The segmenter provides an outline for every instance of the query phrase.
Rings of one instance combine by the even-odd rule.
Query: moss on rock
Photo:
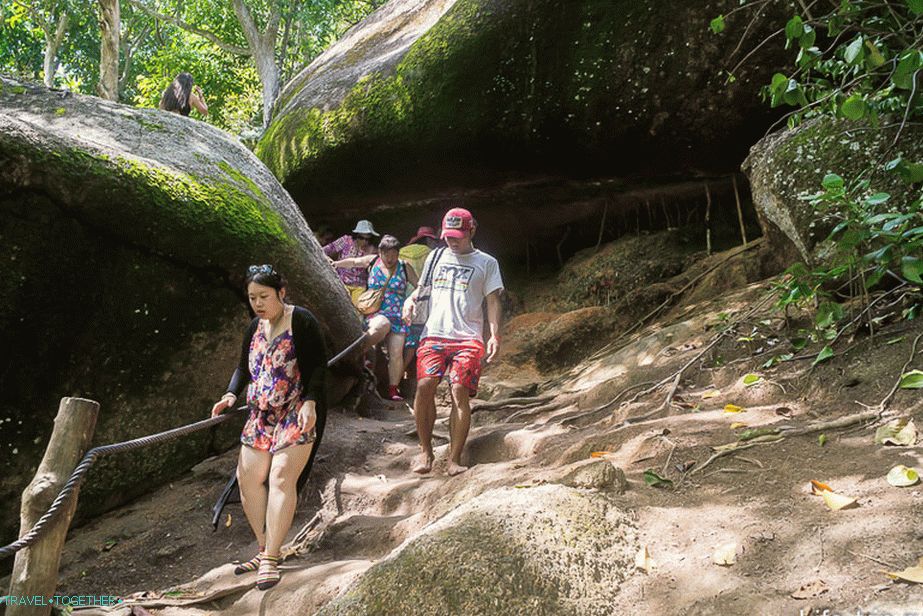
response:
[[[431,26],[418,35],[402,54],[366,71],[344,88],[323,89],[332,72],[350,73],[343,49],[332,50],[325,65],[324,56],[293,81],[282,96],[275,120],[254,150],[304,205],[316,203],[324,195],[424,181],[422,168],[442,174],[447,161],[465,167],[531,168],[535,166],[626,173],[657,159],[657,165],[723,166],[742,154],[769,115],[753,94],[772,66],[746,68],[729,87],[713,70],[736,41],[709,32],[708,17],[721,13],[730,3],[701,1],[670,6],[624,0],[607,3],[564,0],[458,0]],[[763,30],[775,15],[766,14],[753,28]],[[365,45],[367,57],[380,52],[381,43]],[[366,28],[383,27],[373,16]],[[390,14],[382,8],[382,21]]]
[[[610,614],[621,583],[631,571],[636,545],[635,531],[629,517],[604,497],[554,484],[530,489],[505,488],[486,493],[446,515],[361,576],[348,591],[319,611],[320,616],[347,615],[403,614],[407,616],[442,614],[492,615],[496,614],[599,615]]]
[[[923,130],[912,124],[906,127],[897,147],[891,147],[898,129],[894,123],[877,129],[855,122],[820,119],[805,124],[793,130],[785,130],[770,135],[754,145],[742,168],[749,174],[755,206],[761,225],[770,245],[770,253],[780,269],[797,261],[812,263],[817,260],[818,246],[830,231],[819,219],[806,197],[821,191],[823,176],[833,172],[849,180],[863,177],[870,181],[870,192],[889,192],[892,197],[890,203],[906,202],[920,197],[919,189],[905,183],[897,174],[883,169],[886,161],[900,156],[915,162],[923,161]]]
[[[7,353],[7,366],[0,376],[0,446],[9,452],[0,467],[0,533],[0,545],[14,538],[18,524],[18,498],[40,460],[61,396],[80,396],[100,401],[101,413],[95,436],[96,445],[126,440],[201,420],[226,385],[236,361],[248,316],[241,285],[248,264],[271,262],[289,277],[291,298],[313,310],[327,330],[332,348],[341,348],[361,333],[361,325],[340,283],[332,273],[297,207],[261,162],[234,139],[202,123],[172,114],[130,108],[82,95],[62,97],[43,88],[0,78],[0,260],[7,274],[0,279],[0,331]],[[80,515],[94,514],[136,496],[237,442],[239,423],[126,455],[102,459],[82,490]]]

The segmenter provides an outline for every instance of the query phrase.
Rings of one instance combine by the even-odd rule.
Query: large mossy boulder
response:
[[[890,204],[900,211],[901,205],[920,197],[919,189],[909,185],[896,173],[885,169],[885,162],[901,157],[910,162],[923,162],[923,129],[913,123],[905,126],[895,146],[899,122],[882,122],[883,126],[876,128],[860,123],[843,120],[817,119],[796,128],[771,134],[754,145],[743,166],[750,179],[753,201],[760,223],[769,245],[767,253],[775,263],[775,269],[781,269],[798,261],[811,265],[823,260],[824,242],[831,229],[807,198],[823,190],[822,181],[827,174],[834,173],[851,182],[861,177],[869,180],[869,193],[886,192],[891,194]]]
[[[390,0],[287,84],[277,103],[274,119],[255,151],[285,185],[304,211],[321,216],[328,211],[367,213],[368,205],[414,199],[414,195],[470,196],[471,188],[544,175],[626,177],[631,175],[669,177],[734,169],[768,124],[771,113],[756,94],[780,61],[780,46],[766,45],[739,70],[731,84],[722,71],[778,26],[787,15],[784,1],[764,6],[747,31],[747,39],[735,50],[750,16],[739,12],[730,22],[738,30],[719,36],[709,31],[709,19],[738,6],[735,0],[703,0],[659,3],[624,0]]]
[[[456,509],[422,531],[362,575],[345,593],[319,611],[319,615],[355,616],[393,614],[428,616],[435,614],[495,615],[512,614],[602,616],[612,614],[621,585],[633,569],[638,537],[630,517],[600,493],[582,491],[560,485],[547,485],[529,489],[504,488],[487,492]]]
[[[141,436],[207,417],[212,403],[221,395],[240,352],[240,340],[249,318],[242,282],[249,263],[273,263],[289,277],[292,300],[311,307],[326,329],[331,346],[339,349],[361,332],[360,323],[292,199],[254,155],[230,136],[202,122],[158,111],[134,109],[95,98],[44,89],[2,78],[0,82],[0,259],[5,273],[0,279],[0,334],[4,356],[0,378],[0,466],[0,545],[17,535],[19,493],[30,480],[45,448],[60,397],[77,395],[98,400],[102,406],[94,442],[101,444]],[[81,511],[90,514],[131,498],[236,441],[241,423],[100,461],[81,492]]]

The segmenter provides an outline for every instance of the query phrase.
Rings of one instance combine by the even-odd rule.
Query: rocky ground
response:
[[[380,409],[370,418],[334,413],[315,474],[298,510],[292,536],[309,524],[301,553],[286,560],[282,582],[270,592],[256,591],[252,577],[235,577],[228,562],[249,557],[255,548],[239,505],[231,505],[216,532],[209,527],[210,507],[235,463],[235,450],[202,463],[187,476],[72,532],[62,563],[61,592],[121,595],[154,614],[240,614],[289,612],[337,614],[450,613],[712,614],[855,613],[857,609],[922,609],[923,595],[917,585],[893,580],[883,573],[914,566],[923,552],[920,487],[894,488],[884,478],[894,465],[923,466],[920,446],[875,445],[876,427],[896,416],[921,417],[920,394],[894,387],[902,370],[920,367],[922,324],[883,314],[874,338],[862,334],[843,341],[835,358],[812,367],[819,345],[811,345],[771,368],[761,367],[772,356],[789,352],[798,324],[773,311],[766,280],[736,290],[710,294],[694,289],[634,333],[605,345],[587,339],[597,350],[566,372],[539,372],[534,365],[505,360],[487,370],[484,389],[491,401],[479,403],[467,452],[472,470],[457,477],[445,476],[445,399],[441,407],[436,469],[423,478],[408,471],[416,447],[409,408]],[[833,512],[809,487],[814,479],[857,501],[852,507]],[[748,254],[714,256],[702,266],[740,270]],[[518,317],[520,334],[552,319]],[[716,552],[724,546],[734,563],[716,565]],[[651,487],[652,472],[670,482]],[[733,442],[734,451],[714,449]],[[746,385],[748,373],[761,378]],[[744,410],[727,413],[729,403]]]

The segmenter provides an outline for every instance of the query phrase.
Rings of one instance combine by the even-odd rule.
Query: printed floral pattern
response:
[[[397,271],[388,283],[388,276],[380,260],[377,260],[371,270],[368,281],[368,289],[379,289],[388,284],[382,301],[381,308],[376,314],[380,314],[388,318],[391,323],[391,332],[397,334],[407,334],[410,328],[402,323],[402,312],[407,290],[407,278],[406,271],[403,261],[398,261]]]
[[[250,415],[241,435],[241,442],[245,445],[274,453],[288,446],[314,442],[314,432],[304,433],[298,428],[298,411],[301,405],[302,381],[296,357],[292,332],[288,330],[279,335],[273,341],[268,340],[261,322],[251,341],[249,355],[249,368],[252,380],[249,386],[247,399]]]

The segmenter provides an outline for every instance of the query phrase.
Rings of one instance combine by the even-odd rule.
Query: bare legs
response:
[[[432,434],[436,416],[435,396],[439,378],[427,377],[419,380],[414,405],[414,411],[421,452],[415,459],[411,467],[413,472],[423,474],[431,472],[434,457],[432,443]],[[469,391],[464,385],[452,385],[452,407],[449,424],[451,441],[447,471],[448,475],[456,475],[469,469],[461,464],[461,457],[470,427],[471,413]]]
[[[451,387],[452,401],[452,407],[449,420],[450,434],[450,449],[447,470],[447,475],[454,476],[469,469],[460,464],[461,457],[470,427],[471,413],[469,392],[466,386],[453,383]]]
[[[414,402],[414,413],[421,452],[414,461],[411,468],[413,472],[423,474],[431,472],[434,456],[432,446],[432,434],[436,416],[435,397],[439,379],[432,377],[426,377],[418,380],[417,389]]]
[[[265,532],[268,489],[266,482],[272,462],[272,456],[269,452],[242,445],[240,451],[237,475],[241,496],[242,505],[259,546],[266,546],[266,536]]]
[[[265,547],[265,553],[272,556],[279,556],[282,543],[291,526],[297,499],[296,488],[298,478],[309,457],[313,444],[289,446],[273,454],[244,445],[241,448],[237,474],[244,511],[259,544]]]
[[[275,556],[279,555],[283,541],[291,526],[297,501],[297,481],[310,455],[313,443],[289,446],[272,455],[272,463],[269,475],[269,486],[266,513],[266,553]]]
[[[368,327],[369,337],[367,342],[368,348],[376,345],[383,341],[390,331],[390,322],[387,317],[378,314],[369,320]]]
[[[404,358],[403,360],[405,335],[391,332],[391,323],[387,318],[381,315],[376,315],[369,321],[368,326],[369,335],[368,344],[370,348],[387,339],[389,385],[398,386],[403,376],[404,366]]]
[[[387,339],[387,345],[389,361],[388,360],[389,385],[396,386],[400,384],[404,372],[403,351],[405,338],[405,334],[396,334],[392,332]]]

